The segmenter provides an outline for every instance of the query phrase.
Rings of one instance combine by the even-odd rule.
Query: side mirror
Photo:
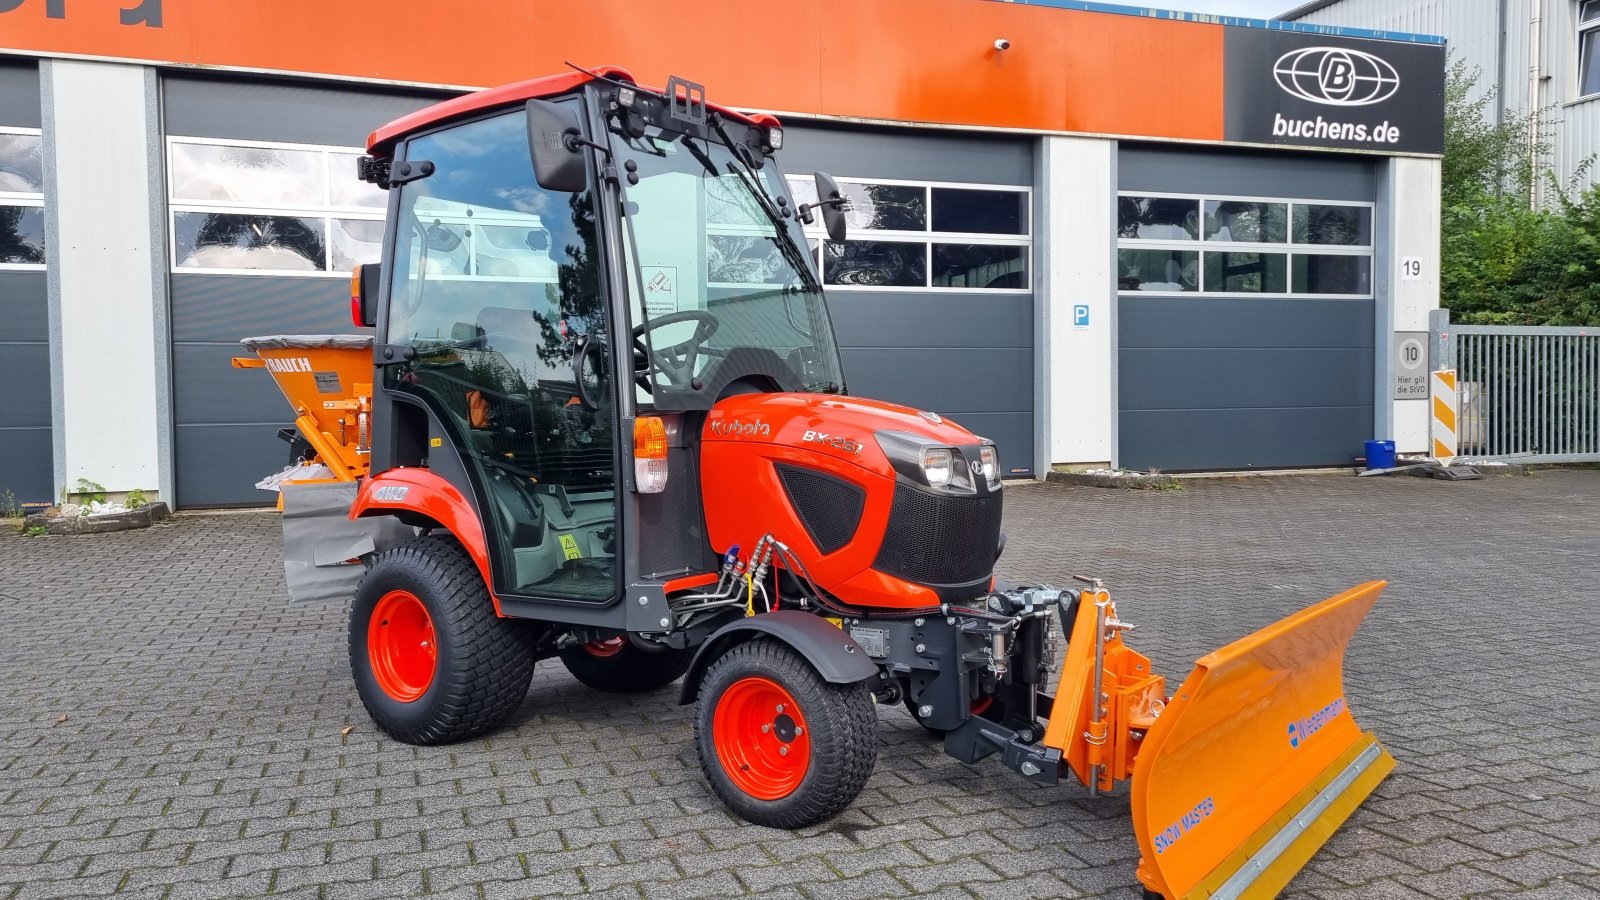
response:
[[[820,171],[813,173],[818,195],[818,201],[826,233],[831,241],[842,244],[846,239],[847,224],[843,209],[846,200],[840,191],[835,180],[831,175]]]
[[[351,313],[352,323],[357,327],[375,327],[377,322],[377,312],[379,289],[381,277],[381,264],[360,264],[353,269],[351,279]]]
[[[576,110],[571,106],[532,98],[525,105],[529,148],[537,183],[546,190],[570,193],[580,192],[586,188],[586,164],[579,145],[571,139],[581,138],[581,128]]]

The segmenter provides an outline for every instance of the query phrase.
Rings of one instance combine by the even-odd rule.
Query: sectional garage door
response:
[[[51,501],[53,492],[52,404],[44,225],[44,206],[38,76],[35,64],[0,64],[0,508],[14,504]]]
[[[999,444],[1003,469],[1011,476],[1032,474],[1033,400],[1032,142],[953,134],[908,136],[904,131],[804,126],[789,122],[781,164],[803,200],[815,169],[835,175],[851,201],[849,242],[841,246],[827,243],[819,227],[812,229],[851,394],[887,400],[942,414]]]
[[[1136,470],[1186,471],[1347,465],[1374,431],[1374,167],[1367,161],[1324,156],[1248,155],[1124,147],[1118,157],[1118,446],[1121,465]]]
[[[352,92],[296,85],[168,77],[162,84],[169,190],[169,245],[176,503],[182,508],[263,505],[271,496],[254,489],[253,483],[287,463],[288,449],[275,435],[292,421],[282,395],[263,371],[231,369],[229,358],[244,353],[238,339],[261,334],[353,332],[348,310],[349,265],[378,259],[383,192],[355,181],[353,159],[374,127],[439,99],[428,95]]]

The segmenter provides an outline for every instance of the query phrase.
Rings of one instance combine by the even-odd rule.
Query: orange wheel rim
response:
[[[984,695],[972,701],[970,711],[972,715],[981,715],[992,707],[994,703],[994,697],[991,695]]]
[[[582,645],[582,649],[592,656],[603,658],[613,657],[621,653],[627,643],[627,638],[620,636],[590,642]]]
[[[410,591],[394,590],[384,595],[375,606],[369,620],[367,647],[372,670],[379,687],[390,697],[399,702],[412,702],[426,693],[433,680],[437,664],[437,648],[434,627],[425,605]]]
[[[779,800],[794,792],[807,774],[811,757],[810,732],[798,704],[787,690],[775,681],[753,675],[736,681],[721,695],[713,712],[713,742],[718,759],[731,782],[744,793],[761,800]]]

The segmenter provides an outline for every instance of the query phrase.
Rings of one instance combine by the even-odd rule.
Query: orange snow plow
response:
[[[1125,646],[1120,633],[1133,627],[1117,619],[1114,605],[1097,581],[1081,593],[1060,685],[1042,744],[1060,750],[1063,762],[1093,793],[1131,777],[1132,818],[1142,857],[1137,874],[1150,897],[1274,897],[1395,765],[1373,734],[1361,731],[1347,707],[1341,680],[1345,647],[1386,584],[1376,580],[1332,597],[1203,657],[1169,700],[1162,677],[1153,674],[1148,659]]]

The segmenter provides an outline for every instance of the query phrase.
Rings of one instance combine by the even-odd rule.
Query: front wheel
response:
[[[687,670],[693,659],[693,651],[664,649],[658,652],[645,651],[636,646],[624,635],[561,649],[559,653],[562,662],[573,676],[588,687],[611,693],[641,693],[655,690],[675,681]]]
[[[866,683],[837,685],[825,681],[801,655],[779,641],[757,638],[738,645],[713,663],[700,686],[694,733],[702,770],[713,790],[734,813],[753,824],[792,830],[820,822],[842,811],[859,795],[874,767],[877,753],[877,720]]]
[[[424,745],[462,741],[497,727],[522,703],[531,681],[534,659],[516,621],[498,618],[479,571],[464,549],[448,538],[427,537],[410,540],[379,555],[367,572],[352,604],[349,628],[349,653],[353,676],[363,705],[382,730],[405,743]]]

